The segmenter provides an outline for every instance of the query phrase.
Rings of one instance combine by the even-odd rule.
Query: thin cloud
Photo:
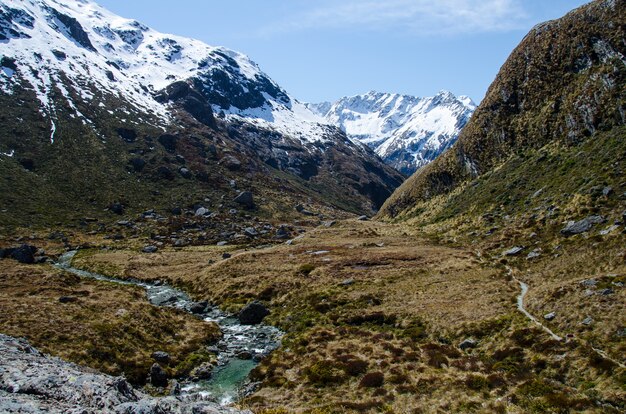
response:
[[[277,34],[316,29],[330,28],[330,29],[359,27],[366,30],[378,31],[385,30],[394,30],[417,35],[461,34],[506,31],[521,27],[529,17],[519,0],[383,0],[379,1],[363,0],[349,0],[308,10],[299,14],[291,15],[287,19],[273,23],[261,29],[261,34],[270,36]]]

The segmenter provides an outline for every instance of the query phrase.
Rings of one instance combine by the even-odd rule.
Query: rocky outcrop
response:
[[[536,26],[513,52],[490,87],[484,99],[461,134],[457,142],[450,150],[406,181],[387,201],[380,212],[387,217],[395,217],[409,211],[415,204],[449,192],[470,180],[494,170],[517,152],[534,148],[540,148],[549,143],[556,142],[562,145],[578,145],[596,133],[626,124],[623,105],[626,95],[623,86],[626,76],[626,47],[624,27],[626,8],[623,1],[607,0],[596,0],[569,13],[565,17]]]
[[[153,398],[135,390],[124,378],[105,375],[43,354],[23,340],[0,334],[0,413],[87,413],[146,414],[245,413],[243,411],[222,407],[215,403],[201,400],[198,395],[188,395]]]

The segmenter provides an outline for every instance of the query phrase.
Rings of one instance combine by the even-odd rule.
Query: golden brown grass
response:
[[[220,333],[216,325],[207,323],[174,309],[155,307],[147,302],[143,289],[84,279],[46,265],[32,266],[20,265],[11,260],[2,260],[0,264],[0,332],[13,336],[26,338],[35,346],[46,352],[73,362],[89,366],[110,374],[119,375],[124,374],[135,383],[143,383],[153,361],[150,356],[153,351],[166,351],[173,358],[168,368],[171,374],[177,374],[177,365],[208,344],[215,341]],[[58,301],[62,297],[69,298],[65,304]]]

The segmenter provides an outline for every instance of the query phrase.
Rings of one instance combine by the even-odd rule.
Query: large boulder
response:
[[[255,206],[253,195],[250,191],[242,191],[233,201],[243,206],[248,209],[253,209]]]
[[[570,236],[587,232],[596,224],[600,224],[605,222],[607,220],[601,216],[589,216],[582,220],[576,222],[572,221],[568,222],[566,226],[561,230],[561,234],[565,236]]]
[[[12,250],[11,257],[21,263],[27,264],[31,264],[35,263],[35,259],[34,255],[38,248],[30,245],[24,244]]]
[[[158,387],[166,387],[168,383],[168,376],[164,369],[157,363],[154,363],[150,369],[150,382],[153,386]]]
[[[238,317],[241,324],[246,325],[253,325],[261,323],[266,316],[270,314],[270,312],[261,302],[257,301],[253,301],[247,305],[239,312]]]

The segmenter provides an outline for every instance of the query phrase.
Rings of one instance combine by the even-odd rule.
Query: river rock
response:
[[[207,380],[211,378],[213,369],[213,365],[207,362],[204,362],[192,370],[190,374],[191,377],[198,380]]]
[[[468,339],[464,339],[459,345],[459,348],[463,350],[474,348],[478,345],[478,342],[475,340],[471,338],[466,338]]]
[[[253,195],[250,191],[242,191],[233,201],[243,206],[248,209],[253,209],[255,206]]]
[[[161,351],[156,351],[151,354],[152,359],[153,359],[158,362],[166,364],[170,362],[170,356],[167,352]]]
[[[156,387],[166,387],[168,383],[168,375],[158,363],[154,363],[150,369],[150,374],[149,378],[152,385]]]
[[[250,412],[220,406],[216,403],[205,401],[195,395],[186,395],[155,398],[137,391],[123,378],[97,373],[90,369],[81,367],[43,354],[23,340],[0,334],[0,361],[2,361],[0,372],[0,412],[4,414],[33,413],[63,414],[72,413],[123,413],[146,414],[221,413],[243,413],[250,414]]]
[[[197,314],[201,314],[205,312],[208,306],[208,302],[206,301],[202,301],[200,302],[194,302],[190,305],[189,309],[191,313]]]
[[[560,231],[562,235],[566,236],[566,237],[587,232],[596,224],[600,224],[606,221],[604,217],[595,215],[597,216],[590,216],[582,220],[575,222],[571,221]]]
[[[249,237],[255,237],[259,235],[258,231],[253,227],[246,227],[244,230],[244,234]]]
[[[27,264],[31,264],[35,263],[34,253],[37,251],[37,248],[28,244],[24,244],[12,250],[11,257],[21,263]]]
[[[237,358],[243,360],[251,360],[253,357],[252,353],[248,351],[242,351],[236,354]]]
[[[270,314],[269,310],[262,303],[258,301],[253,301],[247,305],[238,313],[238,318],[241,324],[246,325],[255,325],[260,323],[266,316]]]

